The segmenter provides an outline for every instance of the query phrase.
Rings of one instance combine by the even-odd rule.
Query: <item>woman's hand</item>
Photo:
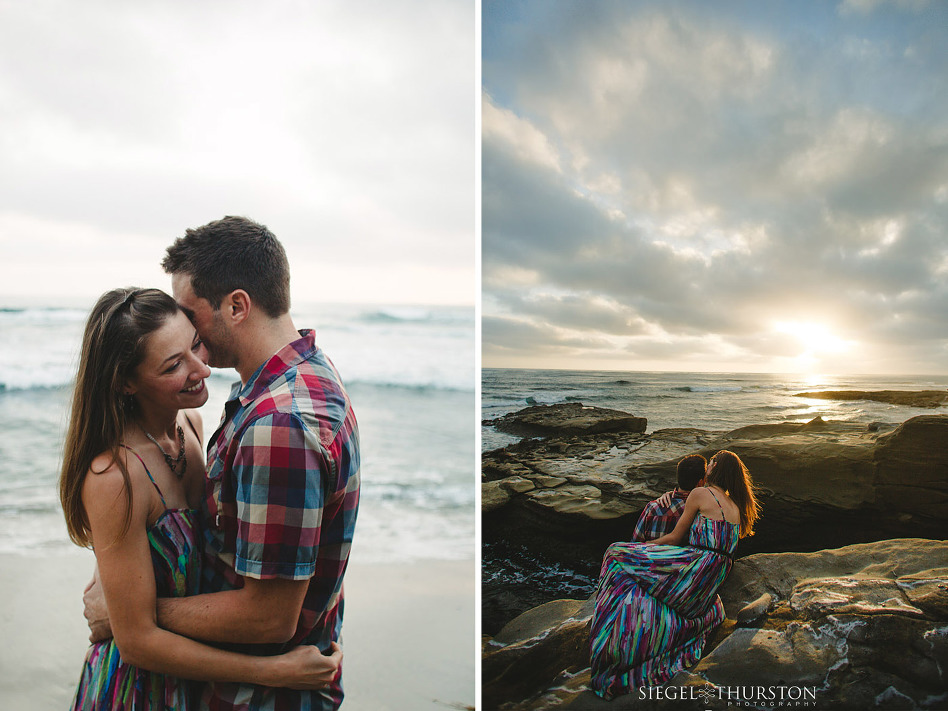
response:
[[[666,492],[660,496],[657,500],[660,505],[667,508],[671,503],[674,494],[676,490]]]
[[[326,688],[335,679],[339,672],[343,656],[341,647],[332,641],[328,655],[324,655],[317,646],[303,644],[276,658],[280,663],[279,683],[273,685],[300,690],[317,690]]]

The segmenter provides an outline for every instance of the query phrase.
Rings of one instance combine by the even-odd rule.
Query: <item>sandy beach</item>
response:
[[[474,668],[477,651],[474,629],[474,562],[425,560],[408,564],[351,564],[346,579],[346,603],[344,638],[346,701],[342,707],[351,711],[392,711],[460,709],[474,706]],[[44,557],[29,557],[12,554],[0,555],[3,576],[0,580],[0,669],[4,671],[0,687],[0,708],[57,711],[68,708],[88,642],[80,597],[95,560],[89,552],[78,550]]]

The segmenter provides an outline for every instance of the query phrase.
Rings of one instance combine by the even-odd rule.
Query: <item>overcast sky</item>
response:
[[[470,0],[329,1],[273,0],[134,1],[0,0],[0,303],[27,297],[60,300],[70,294],[87,303],[111,287],[129,285],[170,286],[158,264],[166,247],[185,230],[229,214],[245,215],[269,226],[289,251],[295,302],[444,303],[473,304],[477,294],[474,280],[475,12]]]
[[[855,373],[948,373],[948,2],[853,0],[826,2],[775,1],[485,2],[483,10],[483,334],[485,367]]]

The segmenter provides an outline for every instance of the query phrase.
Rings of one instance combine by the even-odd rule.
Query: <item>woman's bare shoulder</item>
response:
[[[688,499],[693,501],[699,504],[711,501],[711,492],[705,487],[695,487],[690,493]]]
[[[93,459],[86,478],[86,482],[98,487],[113,485],[113,481],[117,478],[121,480],[121,469],[119,458],[121,458],[121,464],[125,464],[127,458],[121,452],[116,456],[109,452],[102,452]]]
[[[95,497],[97,501],[112,496],[124,495],[126,487],[130,485],[133,494],[142,484],[142,479],[146,477],[143,465],[135,457],[131,457],[122,449],[116,456],[109,452],[103,452],[94,458],[83,483],[82,493],[84,502],[88,504],[87,497]],[[123,465],[128,475],[126,484],[126,477],[122,471]]]
[[[109,453],[101,454],[94,459],[83,483],[82,492],[82,502],[87,515],[97,556],[112,545],[101,541],[130,541],[139,533],[144,534],[152,501],[149,492],[144,488],[149,482],[142,463],[122,449],[115,458]],[[121,471],[124,465],[128,477]]]

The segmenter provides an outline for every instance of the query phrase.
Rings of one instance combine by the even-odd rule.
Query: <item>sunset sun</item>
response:
[[[842,354],[850,350],[852,343],[835,334],[832,328],[823,323],[808,321],[779,321],[774,324],[774,331],[790,336],[792,340],[785,355],[799,372],[815,372],[824,366],[824,358]]]
[[[774,327],[776,331],[794,336],[807,353],[815,354],[839,353],[848,350],[850,344],[846,341],[833,333],[831,329],[824,324],[816,322],[792,321],[782,321],[776,323]]]

